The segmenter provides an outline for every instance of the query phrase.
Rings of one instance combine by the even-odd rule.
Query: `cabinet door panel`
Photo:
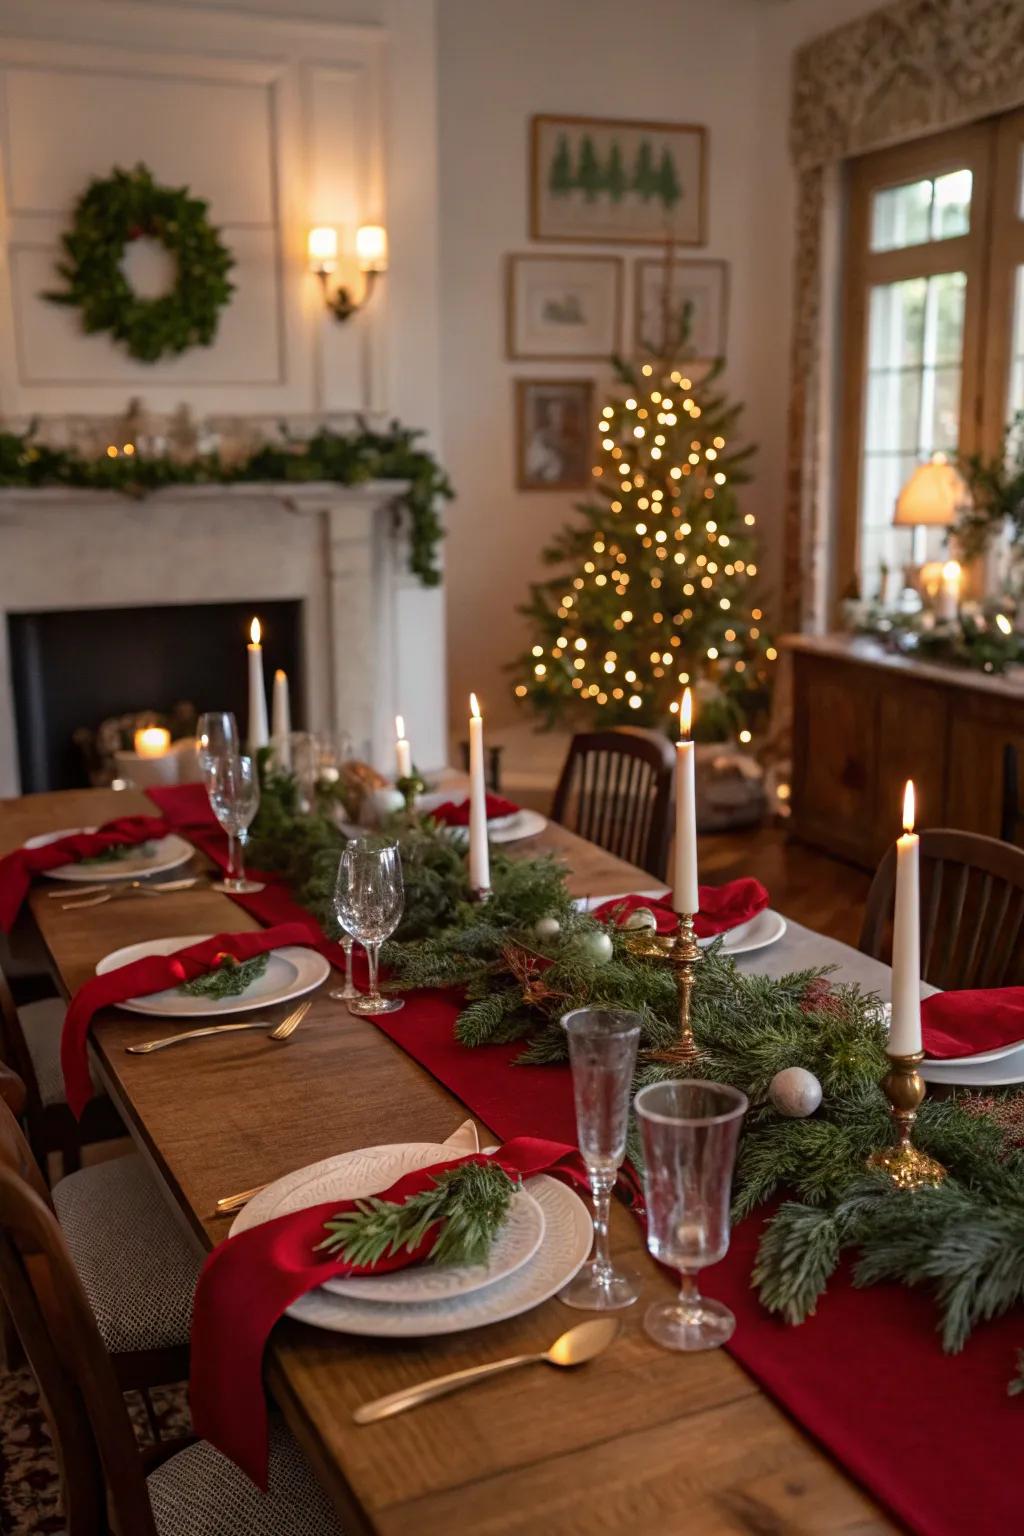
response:
[[[1000,835],[1002,803],[1002,763],[1004,747],[1013,743],[1024,761],[1024,711],[1011,712],[986,700],[981,700],[954,710],[951,726],[951,758],[947,812],[947,825],[996,837]]]
[[[949,691],[920,682],[900,682],[879,674],[879,746],[876,783],[876,818],[872,841],[873,863],[877,861],[900,833],[903,796],[906,779],[914,780],[918,808],[916,821],[920,827],[950,825],[946,820],[946,776]]]
[[[822,846],[863,863],[865,858],[866,829],[871,825],[873,802],[873,763],[876,746],[876,701],[869,674],[864,669],[796,655],[795,690],[794,820],[797,833]]]

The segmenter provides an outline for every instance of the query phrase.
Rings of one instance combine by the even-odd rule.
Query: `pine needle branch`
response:
[[[357,1202],[357,1210],[339,1215],[324,1224],[328,1235],[315,1250],[336,1254],[358,1267],[373,1268],[383,1257],[417,1249],[435,1225],[438,1229],[428,1254],[431,1263],[469,1266],[485,1262],[495,1236],[507,1216],[513,1192],[519,1185],[496,1163],[469,1163],[438,1173],[430,1189],[411,1196],[400,1205],[374,1197]]]

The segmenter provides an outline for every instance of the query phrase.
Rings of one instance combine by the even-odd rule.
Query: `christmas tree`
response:
[[[514,665],[516,693],[551,726],[569,715],[593,729],[622,724],[659,726],[673,733],[682,688],[693,685],[697,704],[697,735],[703,739],[748,741],[768,704],[771,663],[777,658],[756,593],[758,572],[754,514],[740,510],[734,488],[745,481],[752,447],[733,446],[741,406],[728,403],[718,386],[723,364],[715,361],[699,380],[689,374],[676,346],[672,356],[637,367],[615,360],[619,389],[603,408],[599,424],[601,460],[593,469],[593,494],[576,508],[576,520],[561,530],[543,556],[559,573],[532,586],[530,600],[520,611],[530,619],[536,639]],[[689,314],[672,319],[665,303],[662,316],[665,332],[685,333]]]

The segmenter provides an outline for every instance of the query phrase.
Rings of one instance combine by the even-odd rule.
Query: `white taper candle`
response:
[[[915,805],[913,781],[907,781],[903,808],[904,834],[896,841],[897,853],[891,987],[892,1013],[888,1049],[889,1054],[897,1056],[918,1053],[922,1048],[920,993],[920,909],[919,886],[919,837],[914,833]]]
[[[687,687],[680,705],[680,738],[676,744],[674,866],[673,881],[673,907],[676,912],[695,914],[699,909],[695,777],[695,744],[690,738],[692,719],[692,693]]]
[[[289,687],[287,675],[282,669],[277,669],[274,675],[272,701],[272,735],[276,748],[278,761],[282,769],[289,772],[291,768],[291,724]]]
[[[248,646],[248,677],[249,687],[248,710],[248,733],[247,740],[250,750],[254,751],[269,744],[269,736],[266,697],[264,682],[260,621],[254,617],[250,628],[251,640]]]
[[[411,745],[405,734],[404,716],[397,714],[395,718],[396,740],[396,778],[399,780],[412,778],[412,769]]]
[[[483,724],[476,695],[471,693],[470,698],[469,741],[470,776],[469,872],[471,889],[478,892],[489,891],[490,885],[484,758]]]

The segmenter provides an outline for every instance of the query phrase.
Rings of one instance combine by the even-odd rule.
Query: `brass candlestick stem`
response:
[[[689,1065],[699,1058],[700,1052],[694,1038],[691,1020],[691,1005],[695,968],[703,958],[703,953],[696,939],[693,914],[677,913],[678,927],[674,935],[660,935],[646,931],[629,939],[630,952],[643,957],[668,963],[672,968],[678,995],[679,1036],[677,1041],[665,1051],[648,1053],[646,1059],[673,1065]]]
[[[891,1115],[895,1136],[895,1146],[875,1152],[868,1160],[868,1167],[885,1171],[897,1188],[909,1190],[940,1184],[946,1178],[946,1169],[938,1162],[915,1147],[912,1142],[912,1132],[918,1109],[925,1096],[925,1086],[917,1068],[923,1057],[923,1052],[890,1057],[890,1070],[882,1080],[881,1086],[892,1107]]]
[[[403,797],[406,813],[411,814],[420,795],[424,793],[426,786],[424,780],[417,774],[413,773],[412,775],[400,778],[396,782],[396,787]]]

